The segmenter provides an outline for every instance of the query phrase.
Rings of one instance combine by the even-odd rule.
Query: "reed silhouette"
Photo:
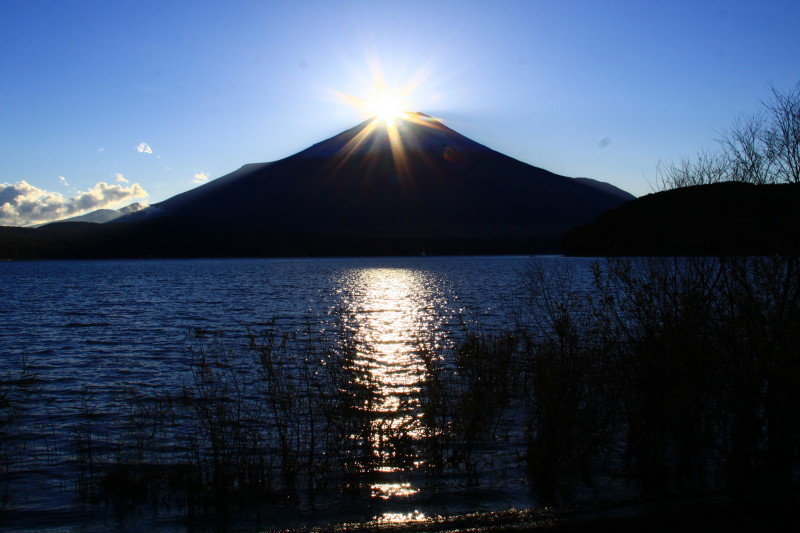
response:
[[[592,290],[568,289],[556,294],[541,268],[530,272],[532,287],[526,317],[535,327],[523,326],[527,366],[531,392],[528,463],[533,483],[552,499],[576,477],[584,477],[590,462],[603,458],[649,496],[685,491],[728,489],[743,498],[793,500],[798,484],[798,426],[800,411],[798,352],[800,345],[800,259],[793,257],[764,258],[671,258],[607,261],[594,267]]]

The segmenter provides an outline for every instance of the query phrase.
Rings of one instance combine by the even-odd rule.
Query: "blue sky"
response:
[[[669,162],[714,145],[714,139],[736,116],[756,113],[772,86],[787,91],[800,81],[800,2],[493,1],[293,2],[241,1],[76,1],[4,0],[0,5],[0,180],[0,223],[4,223],[2,204],[39,195],[36,203],[59,202],[67,208],[50,212],[73,215],[88,207],[115,206],[137,199],[155,203],[249,163],[281,159],[365,120],[364,112],[337,99],[336,92],[366,98],[375,91],[373,71],[378,64],[390,88],[422,80],[406,101],[408,109],[433,115],[455,130],[498,151],[562,175],[590,177],[609,182],[640,196],[651,191],[659,161]]]

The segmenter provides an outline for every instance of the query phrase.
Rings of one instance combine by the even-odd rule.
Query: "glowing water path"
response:
[[[378,268],[353,271],[347,280],[344,301],[346,327],[353,333],[358,351],[354,363],[360,370],[374,391],[374,402],[364,407],[371,412],[369,438],[372,457],[372,471],[379,475],[370,486],[373,497],[388,501],[414,495],[420,490],[404,478],[403,474],[421,466],[422,458],[415,456],[414,443],[423,437],[425,431],[419,391],[427,376],[421,352],[421,346],[433,346],[442,341],[440,330],[441,319],[435,309],[445,301],[443,295],[424,274],[410,269],[395,269]],[[387,512],[380,518],[389,521],[425,518],[419,513],[404,514]]]

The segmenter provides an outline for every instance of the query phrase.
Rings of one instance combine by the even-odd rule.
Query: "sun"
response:
[[[341,93],[333,92],[340,100],[349,105],[360,110],[372,119],[372,124],[389,126],[394,125],[397,120],[402,119],[409,119],[415,114],[408,110],[410,105],[407,99],[407,95],[405,91],[397,93],[393,93],[382,90],[373,92],[370,96],[363,98]]]
[[[427,81],[431,73],[433,66],[432,60],[425,62],[417,71],[406,75],[406,69],[402,67],[389,69],[391,75],[388,79],[384,74],[385,70],[378,56],[372,53],[367,53],[368,76],[359,84],[362,90],[358,91],[361,96],[341,92],[334,90],[328,90],[339,101],[361,111],[361,116],[367,116],[374,127],[381,126],[389,128],[403,121],[414,121],[419,102],[418,98],[412,98],[412,94]]]
[[[403,99],[401,96],[393,95],[383,92],[378,94],[377,98],[371,101],[365,102],[365,106],[370,113],[374,115],[376,121],[391,123],[404,116],[406,112],[403,108]]]

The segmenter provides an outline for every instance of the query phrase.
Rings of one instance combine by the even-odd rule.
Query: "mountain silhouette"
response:
[[[147,208],[148,204],[137,202],[118,209],[99,209],[80,215],[52,222],[42,224],[38,224],[31,227],[40,227],[46,224],[69,222],[81,222],[104,223],[109,222],[125,215]]]
[[[111,241],[94,236],[91,240],[105,243],[91,254],[107,256],[187,256],[366,255],[434,253],[526,253],[555,251],[562,236],[571,228],[594,220],[598,215],[634,197],[613,186],[592,180],[567,178],[527,164],[490,149],[444,126],[441,122],[421,113],[408,113],[392,122],[369,120],[291,156],[275,162],[250,164],[204,185],[105,224],[104,235],[117,235]],[[77,240],[74,232],[90,232],[89,225],[71,230],[61,229]]]

